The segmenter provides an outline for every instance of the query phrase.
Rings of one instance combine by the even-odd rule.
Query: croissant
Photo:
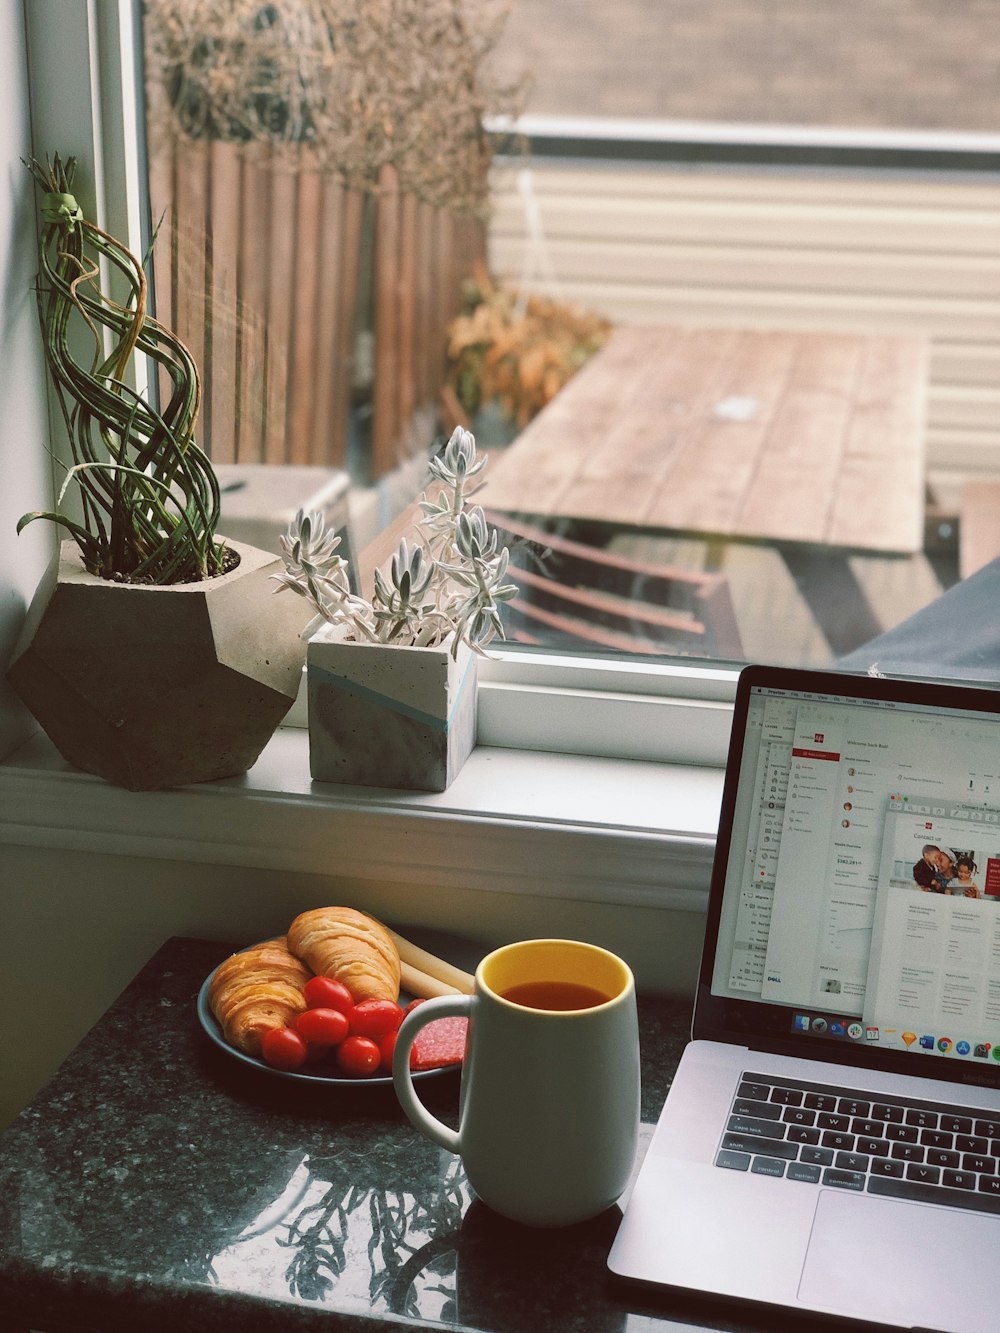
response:
[[[217,969],[209,986],[208,1003],[228,1043],[249,1055],[260,1057],[262,1037],[267,1030],[287,1026],[307,1007],[302,990],[311,973],[289,950],[283,937],[265,942],[229,957]]]
[[[390,935],[380,923],[363,913],[345,907],[329,907],[309,910],[296,917],[289,927],[287,939],[289,949],[315,972],[342,981],[356,1002],[366,999],[397,1000],[400,981],[400,960],[398,950]]]

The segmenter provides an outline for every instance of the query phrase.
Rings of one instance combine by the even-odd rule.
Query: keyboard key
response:
[[[853,1135],[830,1130],[823,1133],[822,1138],[822,1145],[837,1150],[852,1151],[855,1147],[855,1139]]]
[[[802,1104],[804,1092],[794,1089],[776,1087],[771,1089],[770,1102],[777,1104],[787,1106],[797,1106]]]
[[[780,1107],[772,1105],[765,1101],[761,1101],[744,1098],[738,1098],[734,1101],[731,1114],[747,1116],[771,1120],[779,1120],[783,1114]]]
[[[883,1139],[864,1136],[859,1136],[856,1141],[856,1151],[873,1156],[888,1156],[890,1149],[889,1143]]]
[[[880,1103],[873,1103],[870,1112],[870,1118],[885,1123],[902,1123],[904,1116],[903,1108],[895,1105]]]
[[[975,1135],[992,1140],[1000,1139],[1000,1120],[976,1120],[974,1130]]]
[[[987,1194],[995,1196],[1000,1200],[1000,1177],[996,1176],[980,1176],[978,1183],[978,1191]]]
[[[944,1168],[958,1168],[961,1164],[961,1157],[957,1152],[941,1149],[928,1149],[926,1153],[926,1160],[928,1164]]]
[[[828,1166],[832,1164],[834,1159],[834,1154],[832,1150],[821,1147],[802,1147],[799,1156],[799,1162],[821,1166]]]
[[[807,1108],[819,1111],[836,1111],[838,1098],[832,1094],[812,1093],[807,1093],[804,1097],[802,1104]]]
[[[892,1145],[890,1154],[893,1159],[910,1162],[923,1162],[925,1149],[917,1144],[903,1143],[896,1143]]]
[[[990,1141],[983,1137],[960,1134],[956,1134],[954,1146],[957,1151],[981,1154],[987,1154],[990,1150]]]
[[[748,1170],[751,1159],[750,1154],[742,1152],[737,1152],[723,1149],[718,1152],[715,1161],[716,1166],[743,1171]]]
[[[839,1100],[837,1109],[839,1113],[850,1116],[867,1117],[870,1109],[870,1102],[842,1096]]]
[[[869,1157],[861,1153],[853,1152],[838,1152],[835,1161],[835,1167],[851,1171],[863,1172],[867,1171],[869,1166]]]
[[[876,1158],[871,1161],[870,1174],[888,1177],[902,1177],[904,1173],[904,1166],[902,1162],[886,1158]]]
[[[927,1184],[937,1184],[940,1179],[940,1168],[914,1162],[909,1162],[906,1167],[906,1179]]]
[[[942,1176],[942,1184],[947,1187],[971,1190],[975,1189],[976,1178],[972,1173],[956,1170],[944,1170]]]
[[[937,1129],[939,1118],[937,1113],[923,1109],[910,1109],[905,1112],[905,1124],[924,1129]]]
[[[986,1175],[995,1174],[996,1160],[990,1157],[974,1154],[964,1154],[961,1163],[962,1169]]]
[[[775,1177],[779,1177],[784,1174],[786,1163],[782,1160],[761,1156],[754,1156],[751,1173]]]
[[[884,1122],[874,1121],[869,1118],[857,1118],[852,1121],[851,1130],[854,1134],[878,1138],[884,1137],[886,1127]]]
[[[951,1149],[954,1141],[954,1135],[934,1129],[922,1129],[920,1133],[920,1142],[926,1147],[932,1148]]]
[[[816,1120],[817,1126],[824,1129],[848,1132],[852,1126],[850,1116],[833,1113],[817,1113]]]
[[[872,1174],[868,1178],[867,1191],[874,1195],[899,1198],[928,1203],[941,1204],[1000,1214],[1000,1192],[994,1197],[988,1194],[960,1189],[949,1189],[943,1185],[931,1185],[911,1180],[886,1178]]]
[[[943,1130],[956,1134],[972,1134],[973,1120],[967,1117],[949,1114],[943,1114],[940,1119],[939,1127]]]
[[[829,1167],[823,1173],[822,1184],[861,1191],[865,1188],[866,1177],[863,1173],[836,1169],[836,1167]]]
[[[812,1145],[820,1142],[820,1130],[805,1126],[793,1126],[788,1127],[786,1135],[786,1141]]]
[[[883,1129],[884,1137],[893,1142],[918,1143],[920,1131],[913,1127],[888,1122]]]
[[[754,1135],[772,1138],[783,1138],[785,1134],[785,1127],[778,1122],[744,1116],[732,1115],[729,1120],[727,1128],[730,1132],[745,1135]]]
[[[800,1107],[786,1107],[780,1114],[783,1122],[792,1125],[812,1126],[816,1120],[816,1112]]]
[[[737,1091],[737,1097],[767,1102],[771,1089],[766,1083],[758,1082],[742,1081]]]
[[[793,1160],[798,1156],[799,1150],[798,1145],[777,1140],[764,1139],[749,1135],[728,1133],[723,1137],[722,1148],[728,1151],[746,1152]]]
[[[800,1161],[787,1164],[786,1179],[814,1183],[819,1183],[821,1176],[820,1167],[806,1164]]]

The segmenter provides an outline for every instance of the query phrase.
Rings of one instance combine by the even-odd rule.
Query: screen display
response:
[[[787,1009],[787,1033],[995,1068],[1000,1074],[1000,717],[989,711],[968,711],[886,698],[752,686],[749,694],[711,981],[712,995]]]

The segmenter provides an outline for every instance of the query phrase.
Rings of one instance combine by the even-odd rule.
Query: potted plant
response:
[[[452,781],[475,744],[477,657],[496,636],[504,637],[499,608],[518,591],[507,579],[508,556],[479,506],[468,503],[481,484],[477,479],[486,464],[471,433],[458,426],[442,452],[429,463],[432,477],[442,484],[433,498],[421,497],[417,543],[402,540],[385,573],[376,569],[371,600],[352,592],[347,563],[338,552],[340,538],[327,532],[321,515],[299,512],[281,541],[286,571],[276,576],[279,585],[306,598],[317,614],[306,628],[311,772],[316,780],[441,791]]]
[[[273,605],[268,581],[280,562],[271,554],[218,537],[219,487],[210,462],[193,437],[201,390],[197,368],[184,345],[149,314],[143,265],[127,248],[85,217],[72,191],[76,161],[57,156],[49,164],[27,163],[42,192],[41,268],[38,295],[44,350],[67,431],[72,458],[54,510],[24,514],[17,529],[43,517],[69,532],[34,596],[8,679],[62,754],[71,764],[133,790],[155,789],[238,774],[250,767],[295,698],[302,670],[301,617]],[[165,405],[135,387],[137,362],[144,358],[163,376]],[[74,487],[80,503],[72,513],[62,506]]]
[[[462,312],[447,326],[447,382],[469,422],[486,421],[491,410],[500,414],[499,443],[507,443],[541,411],[609,337],[612,327],[608,319],[542,295],[524,293],[496,283],[481,265],[464,285]]]

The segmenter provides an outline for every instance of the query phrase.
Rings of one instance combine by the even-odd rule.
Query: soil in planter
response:
[[[238,567],[240,563],[240,554],[231,547],[225,546],[223,550],[221,567],[205,577],[213,578],[228,574]],[[108,576],[108,581],[123,584],[142,586],[156,586],[155,580],[149,575],[127,575],[120,572],[116,572]],[[177,580],[173,586],[179,584],[206,581],[200,578]]]

